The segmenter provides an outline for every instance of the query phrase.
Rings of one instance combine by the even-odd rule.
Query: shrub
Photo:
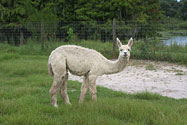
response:
[[[78,39],[76,35],[74,33],[72,28],[69,28],[67,32],[68,37],[67,35],[67,41],[70,42],[76,42]]]

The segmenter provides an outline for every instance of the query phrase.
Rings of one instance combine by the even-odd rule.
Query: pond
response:
[[[175,36],[173,37],[163,41],[165,45],[170,45],[175,43],[179,45],[183,45],[183,46],[187,45],[187,36]]]
[[[183,46],[187,45],[187,36],[175,36],[171,38],[170,38],[167,40],[165,40],[163,41],[165,45],[170,45],[176,43],[179,45],[183,45]]]

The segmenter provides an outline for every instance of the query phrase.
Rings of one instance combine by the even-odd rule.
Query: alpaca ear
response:
[[[122,44],[118,38],[117,39],[116,38],[118,47],[119,49],[122,45]]]
[[[133,43],[133,41],[132,36],[131,38],[128,42],[128,47],[129,45],[130,49]]]

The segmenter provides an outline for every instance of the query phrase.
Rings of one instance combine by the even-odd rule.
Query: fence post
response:
[[[24,40],[23,31],[21,28],[20,33],[20,45],[23,45],[24,44]]]
[[[44,47],[44,23],[42,19],[41,21],[41,48],[43,51]]]
[[[112,30],[113,38],[113,57],[115,53],[116,39],[116,27],[115,18],[113,18],[113,29],[112,27],[113,31]]]

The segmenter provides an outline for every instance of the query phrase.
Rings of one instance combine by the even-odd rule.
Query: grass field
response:
[[[47,63],[49,51],[40,51],[39,49],[30,47],[14,47],[6,45],[0,45],[0,116],[0,125],[66,125],[124,125],[122,124],[131,125],[183,125],[187,124],[187,99],[183,99],[177,100],[165,97],[155,94],[148,93],[128,94],[114,91],[101,87],[97,87],[98,93],[97,92],[98,101],[94,103],[91,100],[89,94],[88,94],[84,103],[80,105],[78,103],[81,84],[77,82],[68,81],[68,92],[72,106],[66,105],[63,103],[61,97],[58,95],[58,100],[59,108],[57,109],[51,106],[50,103],[49,89],[52,83],[52,78],[48,75],[47,68]]]

